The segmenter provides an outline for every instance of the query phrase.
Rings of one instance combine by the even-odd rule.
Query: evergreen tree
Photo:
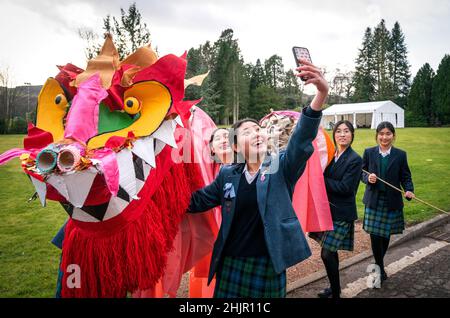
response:
[[[218,120],[219,113],[222,106],[217,104],[217,100],[219,95],[215,87],[215,83],[211,79],[209,75],[200,87],[198,86],[192,85],[188,87],[185,92],[185,99],[190,100],[202,99],[202,100],[199,106],[211,116],[214,120]],[[211,71],[211,61],[212,57],[208,56],[210,47],[209,42],[206,42],[205,45],[201,45],[196,49],[192,48],[188,51],[187,58],[188,64],[187,62],[186,78],[188,78]]]
[[[150,40],[150,33],[145,22],[143,22],[141,14],[137,8],[136,3],[132,3],[126,12],[123,8],[120,9],[121,13],[120,17],[112,17],[108,14],[103,20],[103,32],[112,34],[114,43],[119,54],[120,59],[123,59],[140,47],[149,44]],[[91,59],[99,53],[102,44],[97,42],[99,37],[93,30],[87,29],[79,29],[78,33],[81,38],[86,41],[86,58]]]
[[[142,21],[142,17],[140,12],[136,7],[136,3],[132,3],[129,8],[127,12],[121,8],[121,16],[122,32],[125,33],[125,37],[128,51],[127,50],[126,55],[130,54],[139,48],[149,43],[150,39],[150,33],[145,22]]]
[[[407,102],[407,107],[405,111],[405,117],[407,126],[426,126],[434,123],[435,114],[431,107],[433,78],[435,75],[433,70],[427,62],[418,71],[413,81]]]
[[[294,73],[292,69],[289,69],[285,74],[282,89],[282,93],[284,100],[284,108],[292,109],[297,108],[301,106],[302,91],[299,83],[298,78]]]
[[[190,78],[192,77],[207,72],[203,68],[203,57],[201,51],[201,45],[198,49],[192,48],[188,51],[187,58],[186,78]],[[185,94],[185,98],[189,100],[194,100],[200,98],[201,91],[201,87],[196,86],[192,85],[186,89]]]
[[[398,22],[396,22],[391,32],[390,43],[388,55],[389,61],[389,69],[390,79],[392,83],[391,92],[391,99],[399,105],[405,108],[406,99],[410,86],[410,67],[407,56],[407,49],[404,35]]]
[[[440,63],[435,77],[433,81],[432,94],[432,108],[436,115],[436,125],[446,125],[450,124],[450,55],[446,54],[443,58]]]
[[[224,105],[220,112],[219,123],[227,125],[230,123],[238,120],[239,116],[240,101],[243,93],[249,90],[242,90],[245,82],[243,75],[245,71],[243,65],[243,61],[240,55],[240,51],[237,40],[233,38],[234,34],[232,29],[228,29],[223,31],[219,39],[214,43],[214,50],[216,53],[214,60],[213,70],[211,77],[215,84],[219,95],[217,104]]]
[[[284,66],[281,57],[277,55],[273,55],[268,59],[264,62],[264,67],[267,81],[266,84],[274,89],[278,88],[282,84],[284,75]]]
[[[212,69],[214,66],[215,52],[214,48],[211,44],[210,41],[206,41],[204,45],[201,46],[201,51],[204,61],[205,64],[208,70],[212,70]]]
[[[216,88],[215,84],[210,77],[207,77],[200,88],[199,94],[197,98],[203,98],[199,105],[203,110],[207,112],[212,119],[218,124],[220,116],[219,117],[220,112],[223,108],[223,105],[218,104],[219,92]]]
[[[358,56],[356,60],[356,66],[353,81],[354,92],[351,99],[355,102],[360,102],[373,101],[375,98],[375,87],[376,81],[374,73],[375,63],[374,59],[374,55],[373,36],[371,28],[368,27],[365,32],[363,40]]]
[[[265,74],[264,68],[262,66],[260,59],[257,59],[255,66],[251,69],[250,87],[250,91],[252,91],[258,87],[265,84],[267,81]]]
[[[251,117],[258,120],[269,113],[271,109],[280,109],[280,105],[283,105],[283,100],[282,96],[273,89],[273,88],[266,85],[263,85],[255,89],[254,96],[254,104],[251,110]]]
[[[375,100],[385,100],[390,98],[392,94],[391,95],[392,85],[389,76],[389,51],[391,43],[390,34],[386,27],[384,18],[383,18],[374,31],[373,42],[375,67],[376,85],[375,84],[376,91]]]
[[[189,87],[186,91],[186,99],[193,99],[204,98],[199,106],[209,113],[216,123],[227,125],[241,118],[247,117],[260,118],[268,113],[271,108],[276,109],[295,108],[301,105],[302,93],[298,79],[292,70],[285,73],[281,57],[274,55],[265,60],[264,65],[259,58],[254,66],[250,63],[245,64],[242,58],[239,47],[238,40],[234,38],[233,30],[228,29],[223,31],[218,40],[212,46],[209,41],[197,48],[189,49],[188,56],[187,77],[195,76],[210,70],[210,75],[206,79],[201,87]]]

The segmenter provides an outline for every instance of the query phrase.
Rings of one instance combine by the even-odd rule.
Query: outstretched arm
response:
[[[222,177],[220,172],[215,180],[209,185],[193,193],[190,202],[187,213],[195,213],[207,211],[221,204],[221,183],[220,181]]]
[[[317,89],[317,93],[309,107],[303,111],[302,115],[289,141],[284,157],[281,161],[283,172],[286,178],[291,184],[295,184],[302,174],[305,168],[307,161],[314,150],[312,142],[316,136],[321,117],[321,111],[327,97],[329,88],[327,82],[324,78],[319,68],[310,63],[306,60],[301,59],[300,63],[304,65],[296,69],[300,72],[296,76],[301,77],[305,76],[309,78],[305,83],[305,85],[311,84],[315,85]]]

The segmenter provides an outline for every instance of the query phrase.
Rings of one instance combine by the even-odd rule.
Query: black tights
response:
[[[390,238],[387,238],[371,234],[370,236],[373,255],[375,259],[376,264],[380,267],[381,274],[385,273],[384,268],[384,257],[386,253],[389,246]]]
[[[331,289],[333,293],[333,297],[335,298],[339,297],[341,291],[340,288],[339,265],[338,252],[333,252],[327,249],[322,248],[321,253],[321,257],[325,266],[328,278],[330,282]]]

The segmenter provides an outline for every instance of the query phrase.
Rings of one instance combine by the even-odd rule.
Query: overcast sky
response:
[[[245,61],[255,63],[257,58],[263,60],[274,54],[281,55],[286,69],[295,67],[291,49],[294,45],[308,47],[314,63],[331,70],[337,67],[347,70],[352,69],[366,27],[376,26],[383,17],[389,30],[398,20],[406,37],[412,75],[427,61],[436,70],[443,56],[450,53],[450,0],[343,0],[337,1],[271,0],[235,0],[213,1],[190,0],[140,1],[136,4],[151,32],[153,44],[157,46],[161,55],[172,53],[180,55],[191,47],[197,47],[208,39],[213,43],[224,29],[232,27],[239,42]],[[16,86],[30,81],[33,85],[43,84],[47,77],[55,76],[57,72],[55,65],[70,62],[82,68],[86,66],[83,41],[77,37],[77,29],[81,27],[91,28],[101,34],[102,18],[108,14],[119,16],[121,7],[127,8],[132,1],[122,0],[89,1],[85,0],[60,1],[54,0],[0,0],[0,68],[9,67]]]

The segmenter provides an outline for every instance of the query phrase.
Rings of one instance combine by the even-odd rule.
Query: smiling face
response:
[[[212,137],[211,144],[210,142],[211,155],[217,157],[221,163],[227,163],[231,160],[232,156],[232,152],[231,148],[229,144],[229,131],[226,129],[219,129],[214,132]]]
[[[335,131],[334,135],[334,139],[337,146],[341,148],[346,148],[351,145],[352,139],[352,133],[349,127],[344,123],[343,123],[339,125]]]
[[[387,148],[391,147],[393,142],[395,138],[395,135],[390,129],[386,128],[382,128],[377,134],[377,141],[379,145],[385,148]]]
[[[237,139],[237,143],[233,145],[234,151],[238,152],[245,158],[246,162],[255,163],[262,161],[267,152],[268,145],[267,144],[268,138],[265,129],[262,128],[257,124],[251,121],[248,121],[243,123],[237,128],[236,132]]]

